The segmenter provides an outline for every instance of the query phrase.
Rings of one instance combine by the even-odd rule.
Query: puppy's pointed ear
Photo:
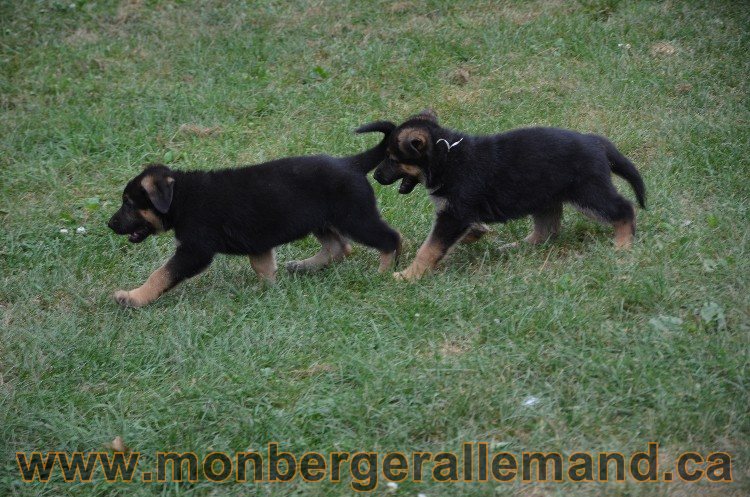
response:
[[[156,175],[148,174],[142,179],[141,184],[148,196],[151,202],[159,213],[163,214],[167,213],[171,205],[173,196],[174,177],[167,174],[160,174]]]
[[[430,108],[427,108],[418,114],[416,117],[420,119],[426,120],[432,122],[436,124],[438,123],[438,118],[434,110]]]

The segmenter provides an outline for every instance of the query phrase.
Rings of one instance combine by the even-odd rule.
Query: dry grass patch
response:
[[[219,134],[222,132],[222,128],[218,126],[207,127],[196,124],[186,123],[179,126],[178,132],[182,134],[203,137]]]

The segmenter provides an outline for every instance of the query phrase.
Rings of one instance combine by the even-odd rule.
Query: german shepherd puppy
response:
[[[415,280],[435,266],[457,242],[468,233],[474,239],[484,232],[483,223],[502,222],[532,214],[535,230],[524,240],[535,245],[557,236],[560,229],[563,203],[569,203],[587,215],[614,226],[616,249],[630,248],[635,232],[635,215],[633,205],[618,193],[612,182],[611,172],[621,176],[631,184],[641,207],[645,207],[645,186],[637,169],[610,141],[601,136],[554,128],[519,129],[491,136],[472,136],[441,127],[432,111],[428,110],[409,119],[389,134],[386,159],[375,170],[374,179],[387,186],[402,178],[400,193],[409,193],[418,182],[425,185],[436,208],[436,219],[430,235],[418,251],[415,259],[408,268],[394,275],[398,279]]]
[[[169,289],[206,269],[217,253],[247,255],[254,270],[263,281],[275,282],[276,268],[274,247],[314,234],[323,246],[317,254],[307,259],[286,263],[290,272],[315,271],[349,255],[352,250],[347,238],[380,250],[380,272],[386,271],[398,256],[401,240],[399,233],[388,226],[379,214],[373,189],[365,175],[385,158],[386,141],[385,137],[376,147],[357,155],[340,159],[322,155],[281,159],[253,166],[208,172],[196,171],[177,171],[160,164],[152,164],[128,183],[123,192],[121,206],[108,222],[108,226],[118,235],[127,235],[130,242],[140,243],[153,234],[173,230],[177,243],[175,254],[139,287],[129,291],[119,290],[113,296],[123,306],[140,307],[152,302]],[[379,131],[388,135],[395,127],[394,123],[376,122],[358,128],[358,133]]]

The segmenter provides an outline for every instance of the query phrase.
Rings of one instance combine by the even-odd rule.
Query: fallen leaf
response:
[[[121,436],[117,435],[110,443],[106,444],[106,447],[116,452],[129,452],[130,448],[125,444]]]

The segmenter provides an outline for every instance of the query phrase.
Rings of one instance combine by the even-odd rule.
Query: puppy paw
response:
[[[285,264],[285,268],[287,272],[291,273],[295,273],[304,271],[304,267],[300,260],[299,261],[293,260],[295,261],[290,261]]]
[[[398,281],[402,281],[411,282],[418,280],[419,276],[411,272],[406,270],[402,271],[393,273],[393,277]]]
[[[497,249],[500,251],[505,251],[518,248],[520,246],[519,242],[510,242],[512,243],[507,243],[502,245]]]
[[[119,290],[114,293],[114,298],[118,304],[124,307],[130,307],[134,308],[141,307],[143,304],[139,302],[132,298],[129,291]]]

